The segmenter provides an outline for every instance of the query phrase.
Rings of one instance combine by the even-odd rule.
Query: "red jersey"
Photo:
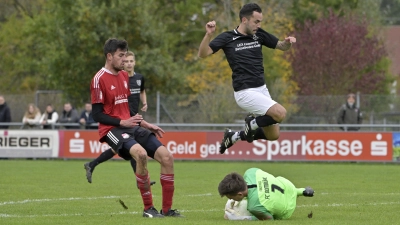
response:
[[[109,116],[123,120],[130,118],[130,113],[128,101],[128,97],[130,94],[129,85],[129,79],[127,71],[120,71],[117,75],[113,75],[108,69],[102,68],[94,77],[91,82],[91,103],[94,104],[99,103],[103,104],[103,113]],[[102,124],[100,123],[98,128],[100,137],[101,140],[114,126]]]

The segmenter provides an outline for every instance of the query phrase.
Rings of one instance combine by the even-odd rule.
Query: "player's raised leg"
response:
[[[280,131],[279,124],[273,124],[275,125],[270,125],[266,127],[258,127],[254,126],[254,128],[251,128],[251,133],[252,131],[253,135],[251,138],[251,142],[254,140],[277,140],[279,137]],[[223,138],[221,142],[220,151],[221,154],[224,154],[225,151],[232,146],[238,141],[248,141],[248,138],[247,138],[244,130],[236,131],[236,132],[226,127]],[[254,123],[257,123],[256,117],[255,117],[251,114],[250,114],[246,116],[245,121],[254,121]]]
[[[226,128],[224,134],[223,138],[221,142],[220,149],[220,154],[224,154],[225,151],[236,143],[237,141],[242,140],[242,141],[246,140],[245,132],[243,130],[239,131],[233,131],[229,128]],[[248,114],[245,118],[245,121],[250,119],[250,120],[255,118],[252,114]]]
[[[277,103],[276,103],[270,107],[267,111],[265,115],[259,116],[251,120],[246,121],[246,125],[245,132],[247,127],[248,133],[246,133],[246,137],[251,134],[255,135],[255,132],[257,128],[263,128],[265,136],[267,140],[275,140],[279,139],[280,131],[278,123],[282,122],[286,116],[286,109],[281,105]],[[270,126],[273,125],[275,126]]]
[[[92,174],[94,170],[97,165],[110,159],[113,157],[114,157],[115,153],[109,148],[98,156],[97,158],[90,162],[88,162],[84,164],[84,168],[86,171],[86,177],[89,183],[92,183]]]

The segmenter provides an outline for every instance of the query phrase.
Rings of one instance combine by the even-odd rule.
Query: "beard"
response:
[[[246,27],[246,34],[249,35],[253,35],[257,32],[255,31],[253,31],[253,30],[248,24]]]
[[[120,66],[116,66],[113,64],[112,66],[114,70],[118,72],[122,70],[123,70],[123,66],[118,67]]]

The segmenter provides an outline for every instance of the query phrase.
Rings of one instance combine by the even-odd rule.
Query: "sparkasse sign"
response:
[[[190,160],[243,160],[266,161],[392,161],[393,156],[392,133],[388,132],[281,132],[280,138],[276,141],[256,140],[251,143],[244,141],[239,141],[222,155],[218,152],[223,135],[222,131],[199,132],[183,131],[167,131],[164,135],[164,137],[159,139],[172,154],[175,159]],[[75,131],[60,131],[60,136],[63,140],[60,146],[60,157],[69,158],[94,158],[98,157],[100,153],[109,148],[108,144],[98,142],[98,131],[91,131],[77,130]]]

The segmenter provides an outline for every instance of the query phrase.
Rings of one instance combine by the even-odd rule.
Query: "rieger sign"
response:
[[[45,158],[58,157],[58,152],[59,140],[58,131],[27,130],[0,130],[0,157],[8,157],[37,158]]]
[[[288,160],[333,161],[392,161],[392,133],[326,132],[282,132],[278,141],[271,141],[259,140],[252,143],[241,141],[232,147],[223,155],[219,154],[220,141],[222,138],[222,132],[168,132],[162,140],[168,149],[174,156],[174,158],[187,159],[225,159],[248,160]]]

